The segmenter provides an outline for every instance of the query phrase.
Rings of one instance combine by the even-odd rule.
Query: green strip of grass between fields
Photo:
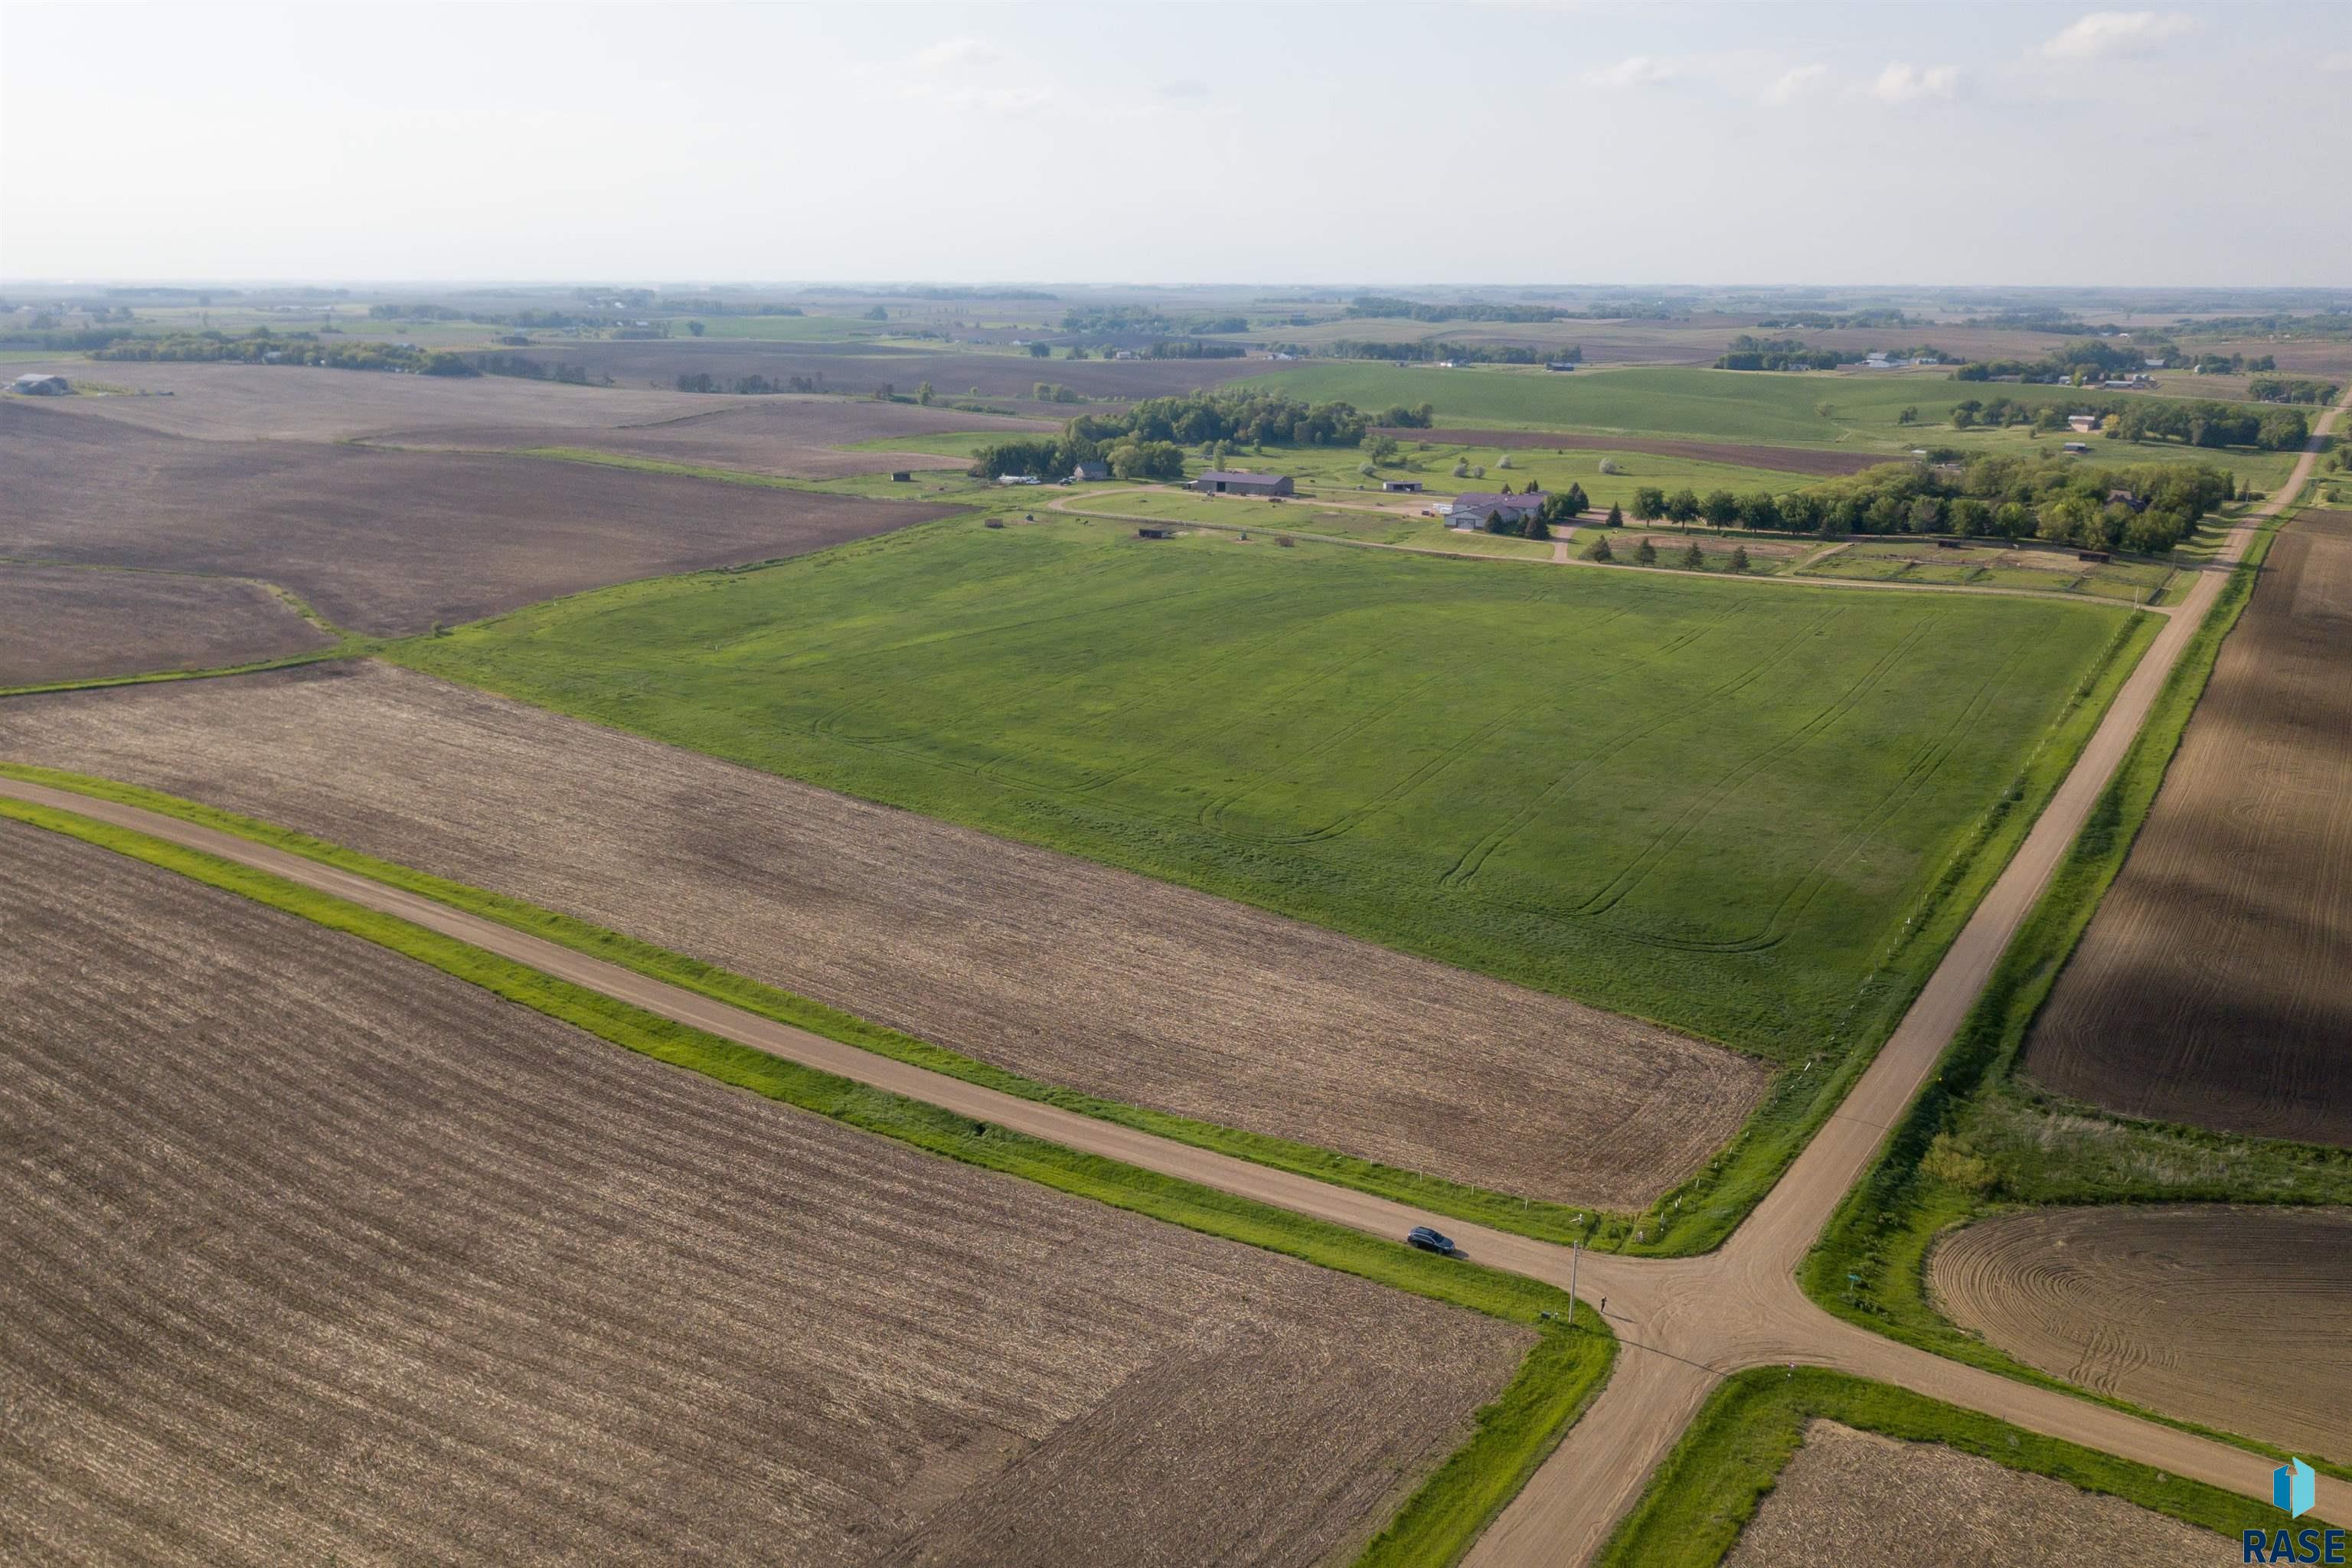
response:
[[[621,1047],[937,1154],[1531,1327],[1539,1339],[1500,1398],[1477,1412],[1472,1435],[1409,1500],[1361,1557],[1365,1565],[1452,1564],[1550,1452],[1605,1381],[1618,1347],[1600,1318],[1553,1287],[1473,1263],[1438,1258],[1402,1245],[1200,1185],[981,1123],[708,1034],[407,922],[230,861],[62,811],[0,799],[0,816],[62,833],[381,945]]]
[[[1800,1273],[1807,1292],[1828,1311],[1907,1343],[2033,1384],[2083,1395],[2168,1425],[2282,1458],[2284,1450],[2073,1386],[2020,1362],[1952,1324],[1931,1301],[1927,1276],[1934,1242],[1948,1228],[2021,1206],[1997,1201],[2004,1186],[2029,1202],[2084,1204],[2144,1201],[2352,1203],[2352,1152],[2139,1122],[2031,1091],[2011,1082],[2011,1071],[2032,1025],[2143,826],[2228,635],[2245,607],[2277,524],[2260,533],[2188,645],[2122,763],[1946,1053],[1937,1074],[1904,1116],[1880,1161],[1846,1198]],[[2054,1107],[2103,1124],[2117,1148],[2095,1168],[2024,1171],[2016,1164],[2033,1136],[2006,1150],[1987,1130]],[[2181,1149],[2228,1146],[2227,1175],[2184,1186],[2147,1174]],[[2345,1465],[2302,1455],[2331,1474],[2352,1480]]]
[[[0,763],[0,774],[140,807],[272,847],[442,902],[764,1017],[960,1079],[1242,1159],[1540,1239],[1602,1246],[1631,1236],[1631,1218],[1492,1192],[1309,1145],[1127,1104],[1040,1082],[682,954],[530,903],[380,859],[277,826],[136,785],[26,764]]]
[[[137,673],[0,688],[0,698],[186,680],[204,679],[253,674],[337,659],[362,657],[373,648],[357,642],[276,659],[232,666]]]
[[[1939,1443],[2021,1472],[2048,1476],[2234,1538],[2243,1530],[2269,1527],[2279,1516],[2251,1499],[2032,1432],[1897,1388],[1822,1369],[1758,1368],[1729,1377],[1718,1387],[1596,1560],[1599,1568],[1710,1568],[1727,1554],[1803,1440],[1806,1422],[1819,1418],[1908,1441]]]

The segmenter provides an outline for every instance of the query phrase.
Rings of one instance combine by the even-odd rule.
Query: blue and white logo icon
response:
[[[2291,1458],[2288,1464],[2277,1468],[2273,1473],[2273,1499],[2275,1505],[2294,1517],[2300,1517],[2314,1507],[2315,1478],[2312,1469],[2299,1458]]]

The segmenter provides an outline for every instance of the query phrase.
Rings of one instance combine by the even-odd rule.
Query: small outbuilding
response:
[[[1075,482],[1104,481],[1109,478],[1109,471],[1106,463],[1097,460],[1081,460],[1076,464],[1068,479]]]
[[[1162,540],[1176,537],[1178,531],[1171,528],[1157,526],[1142,526],[1138,529],[1137,533],[1138,537],[1143,539]]]
[[[1382,482],[1382,491],[1390,493],[1422,493],[1423,487],[1423,482],[1418,480],[1387,479]]]
[[[1203,493],[1255,496],[1289,496],[1295,494],[1295,484],[1290,476],[1236,471],[1211,470],[1202,473],[1190,487]]]
[[[2086,455],[2091,449],[2087,443],[2077,441],[2068,441],[2062,444],[2062,450],[2067,453],[2076,455]]]
[[[58,396],[69,395],[71,389],[66,378],[60,375],[28,374],[15,378],[11,384],[11,391],[20,395]]]
[[[890,478],[892,482],[898,483],[908,483],[912,482],[912,471],[899,470],[892,472]]]

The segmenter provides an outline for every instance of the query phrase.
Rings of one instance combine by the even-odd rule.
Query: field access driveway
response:
[[[1807,1363],[1896,1384],[2055,1436],[2265,1500],[2272,1462],[2259,1455],[2053,1390],[2029,1385],[1892,1342],[1830,1316],[1803,1297],[1793,1278],[1797,1265],[1930,1071],[2101,793],[2226,577],[2200,574],[2179,615],[2168,618],[2051,804],[1850,1097],[1723,1249],[1706,1257],[1665,1260],[1597,1256],[1580,1264],[1580,1294],[1606,1305],[1611,1326],[1628,1348],[1608,1386],[1469,1556],[1474,1565],[1573,1564],[1589,1561],[1720,1377],[1749,1366]],[[761,1018],[353,874],[163,816],[2,778],[0,794],[107,821],[257,868],[409,921],[712,1034],[1037,1137],[1393,1238],[1415,1224],[1437,1224],[1456,1237],[1477,1261],[1568,1287],[1572,1259],[1561,1247],[1469,1225],[961,1082]],[[2221,558],[2236,561],[2252,538],[2252,527],[2301,489],[2314,464],[2308,452],[2276,499],[2235,530]],[[2315,1518],[2352,1526],[2352,1484],[2320,1477]],[[2319,436],[2334,427],[2341,405],[2319,422]]]

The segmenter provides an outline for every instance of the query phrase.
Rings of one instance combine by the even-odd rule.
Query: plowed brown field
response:
[[[1507,1324],[939,1159],[632,1055],[379,948],[37,828],[0,823],[0,1554],[14,1562],[238,1564],[345,1562],[1092,1564],[1117,1561],[1310,1564],[1347,1552],[1465,1433],[1470,1412],[1505,1384],[1531,1338]]]
[[[1937,1246],[1931,1263],[1933,1286],[1949,1316],[2017,1358],[2073,1383],[2208,1426],[2339,1460],[2352,1455],[2352,1211],[2200,1206],[2154,1208],[2129,1206],[2034,1211],[1969,1226]]]
[[[1382,427],[1374,432],[1405,441],[1432,441],[1438,444],[1522,448],[1631,451],[1810,475],[1844,476],[1892,460],[1888,456],[1839,452],[1823,449],[1511,429]]]
[[[569,447],[665,460],[816,479],[917,468],[964,469],[969,458],[920,452],[843,451],[842,444],[966,431],[1001,432],[1006,435],[1057,435],[1061,423],[1013,419],[933,407],[793,396],[770,396],[655,423],[591,430],[534,426],[439,426],[389,433],[387,444],[487,449]]]
[[[334,641],[260,584],[230,579],[30,565],[0,562],[0,687],[254,662],[323,648]]]
[[[1910,1568],[1985,1568],[2065,1562],[2129,1563],[2136,1568],[2211,1568],[2235,1542],[2114,1497],[2090,1493],[2051,1478],[2008,1469],[1996,1462],[1937,1445],[1913,1444],[1818,1419],[1724,1562],[1724,1568],[1878,1568],[1897,1563]]]
[[[0,707],[0,757],[121,778],[230,808],[626,931],[1044,1080],[1532,1196],[1633,1207],[1646,1203],[1731,1136],[1765,1087],[1760,1064],[1643,1024],[1378,947],[1187,889],[868,804],[388,668],[368,665],[205,683],[202,688],[13,700]]]
[[[602,388],[494,376],[457,379],[287,366],[71,360],[11,367],[12,375],[28,370],[62,374],[74,384],[98,383],[169,396],[88,395],[44,405],[56,411],[206,440],[343,440],[426,426],[450,428],[522,425],[595,428],[708,413],[715,401],[707,395],[625,387]],[[551,362],[562,354],[535,356]]]
[[[2273,547],[2250,604],[2226,645],[2143,829],[2027,1041],[2023,1070],[2047,1087],[2128,1114],[2242,1133],[2352,1145],[2352,512],[2308,510],[2288,526]]]
[[[297,443],[219,443],[180,438],[9,399],[0,403],[0,555],[261,578],[293,589],[334,622],[367,632],[405,636],[612,582],[797,554],[947,514],[945,508],[866,500],[520,458],[393,451]]]

